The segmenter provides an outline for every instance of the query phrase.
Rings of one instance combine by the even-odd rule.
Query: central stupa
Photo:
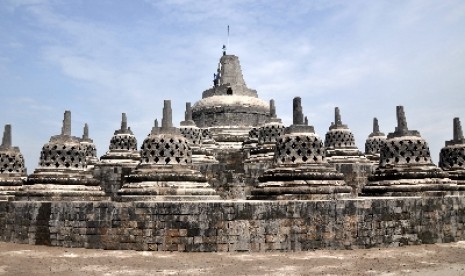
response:
[[[250,129],[254,127],[260,126],[267,122],[270,116],[270,107],[268,102],[258,98],[257,91],[247,87],[242,74],[239,58],[234,55],[229,55],[225,51],[220,59],[217,71],[214,75],[213,87],[204,91],[202,95],[202,99],[194,104],[192,110],[192,118],[198,127],[203,128],[209,128],[215,141],[219,143],[220,147],[236,147],[240,148],[247,137]]]

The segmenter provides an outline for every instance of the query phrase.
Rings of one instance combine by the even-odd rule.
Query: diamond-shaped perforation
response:
[[[275,157],[275,161],[278,165],[281,164],[287,164],[312,163],[323,162],[323,157],[324,153],[323,142],[316,136],[310,135],[312,136],[305,135],[295,136],[287,135],[279,140],[276,146]]]

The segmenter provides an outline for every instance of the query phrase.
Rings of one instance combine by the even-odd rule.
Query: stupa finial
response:
[[[186,102],[185,119],[185,121],[191,121],[192,119],[192,109],[191,104],[190,102]]]
[[[127,118],[126,113],[122,113],[121,129],[122,130],[124,131],[128,129],[127,122]]]
[[[1,147],[4,148],[10,148],[12,144],[11,130],[11,126],[10,124],[6,124],[4,128],[4,130],[2,142]]]
[[[464,138],[462,129],[460,119],[456,117],[453,121],[453,137],[454,141],[464,141]]]
[[[277,117],[276,112],[275,102],[274,99],[271,99],[270,102],[270,116],[271,118],[275,118]]]
[[[172,117],[171,100],[164,100],[163,114],[162,123],[162,128],[164,129],[173,128]]]
[[[373,133],[378,133],[380,132],[379,128],[378,119],[375,117],[373,120]]]
[[[337,127],[338,126],[342,125],[342,123],[340,111],[339,107],[335,107],[335,119],[334,123]]]
[[[83,134],[82,139],[89,139],[89,130],[88,125],[89,124],[85,123],[83,131]]]
[[[405,133],[409,132],[408,131],[406,117],[403,106],[398,106],[396,107],[397,125],[396,132]]]
[[[67,110],[66,112],[65,110],[63,123],[62,130],[62,135],[71,136],[71,111]]]
[[[303,120],[303,115],[301,103],[301,98],[299,97],[295,97],[293,100],[293,124],[296,125],[301,125],[304,123]]]

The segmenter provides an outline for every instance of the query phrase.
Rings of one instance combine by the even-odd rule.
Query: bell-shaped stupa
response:
[[[104,193],[101,189],[97,180],[92,178],[92,175],[86,171],[87,166],[86,161],[86,148],[81,145],[81,138],[76,137],[71,135],[71,111],[65,111],[62,130],[60,135],[56,135],[51,137],[49,142],[44,145],[42,149],[38,168],[29,176],[26,184],[20,189],[16,195],[16,199],[21,200],[36,200],[40,201],[61,200],[103,200],[107,199]]]
[[[190,149],[188,140],[182,136],[179,130],[172,125],[172,116],[171,103],[168,99],[164,101],[162,126],[160,127],[156,124],[151,133],[144,141],[141,147],[141,157],[140,162],[133,173],[126,178],[126,182],[119,191],[122,201],[145,200],[151,201],[180,200],[197,200],[220,199],[213,188],[211,188],[206,179],[200,172],[192,169],[192,150]]]
[[[458,188],[455,181],[448,178],[448,174],[432,163],[429,147],[427,143],[420,135],[418,131],[408,129],[403,106],[397,106],[397,126],[394,132],[388,134],[386,142],[381,150],[379,166],[369,178],[369,181],[362,191],[363,195],[398,196],[413,196],[436,195],[442,195],[454,193]]]
[[[7,124],[4,129],[2,142],[0,146],[0,200],[8,200],[13,198],[16,191],[22,186],[24,181],[26,180],[27,174],[25,166],[25,162],[19,148],[12,146],[12,142],[11,125]]]
[[[95,164],[99,161],[98,157],[97,156],[97,151],[96,146],[91,138],[89,138],[89,128],[87,123],[86,123],[83,130],[83,135],[80,141],[81,146],[86,152],[86,167],[89,171],[93,169]]]
[[[373,122],[373,130],[372,132],[366,140],[365,145],[365,155],[370,161],[375,163],[378,164],[379,162],[381,149],[384,145],[386,141],[386,137],[384,133],[380,132],[379,128],[378,119],[374,117]]]
[[[191,102],[186,102],[185,120],[180,123],[180,131],[183,136],[188,139],[189,145],[192,151],[192,163],[197,164],[218,163],[211,148],[207,141],[205,148],[203,144],[204,142],[203,130],[197,127],[195,123],[192,119],[192,113]]]
[[[140,160],[140,153],[137,147],[137,140],[133,133],[131,129],[128,125],[126,113],[122,113],[121,125],[120,129],[115,130],[113,135],[110,141],[109,150],[101,158],[101,162],[107,164],[122,164],[123,166],[135,168]]]
[[[256,129],[257,135],[255,146],[250,148],[254,140],[253,133],[249,133],[249,139],[243,143],[243,151],[249,151],[248,158],[244,159],[244,163],[255,163],[259,162],[272,163],[274,156],[275,151],[276,143],[279,138],[284,135],[285,127],[282,123],[281,119],[277,118],[275,105],[274,100],[270,100],[270,117],[265,124]]]
[[[335,168],[326,161],[324,144],[319,136],[315,134],[314,127],[304,123],[300,97],[295,97],[293,104],[293,125],[287,128],[284,135],[277,140],[274,157],[273,168],[265,171],[263,176],[259,177],[259,185],[251,190],[252,199],[302,200],[319,199],[332,199],[350,197],[352,189],[345,184],[344,177],[342,173],[337,172]]]
[[[249,132],[248,140],[244,141],[242,149],[243,153],[244,181],[246,185],[250,187],[258,185],[258,177],[262,176],[265,170],[272,168],[276,145],[277,140],[284,135],[285,128],[281,121],[281,119],[277,118],[275,105],[274,104],[274,100],[270,100],[270,117],[265,124],[257,128],[252,128]]]
[[[445,171],[449,173],[450,178],[457,181],[459,185],[465,185],[465,138],[464,138],[460,120],[459,118],[454,118],[453,123],[453,139],[445,142],[445,147],[441,149],[440,153],[439,166]]]
[[[340,111],[338,107],[335,107],[335,120],[331,124],[328,131],[325,136],[325,146],[327,154],[328,160],[331,163],[336,163],[343,162],[341,163],[354,162],[366,162],[367,160],[359,150],[356,145],[354,136],[352,132],[347,125],[342,123]]]

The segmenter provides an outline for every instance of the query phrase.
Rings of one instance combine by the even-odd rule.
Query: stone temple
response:
[[[71,135],[71,111],[65,111],[61,134],[57,135],[51,137],[49,142],[45,144],[42,149],[38,168],[28,177],[27,181],[16,194],[18,199],[29,200],[47,201],[52,200],[103,200],[107,198],[99,185],[98,181],[92,177],[92,173],[87,170],[87,162],[89,154],[89,140],[85,132],[84,136],[84,140]],[[90,146],[93,155],[93,146]],[[85,142],[84,146],[80,143]]]
[[[220,59],[214,81],[214,86],[206,90],[202,93],[202,99],[194,104],[192,108],[192,118],[198,127],[203,128],[208,128],[211,132],[214,139],[219,143],[220,147],[229,148],[229,147],[240,148],[247,137],[250,128],[259,126],[267,122],[270,117],[270,107],[267,102],[258,98],[257,91],[247,87],[243,77],[240,63],[238,56],[224,54]]]
[[[14,192],[18,190],[22,186],[23,182],[27,180],[27,175],[23,156],[20,151],[18,147],[13,147],[12,142],[11,125],[5,125],[2,142],[0,146],[0,200],[4,200],[10,198],[14,198]]]
[[[294,120],[292,125],[285,130],[285,134],[276,141],[276,144],[272,169],[265,171],[259,179],[260,183],[252,192],[253,198],[260,199],[333,199],[345,197],[349,197],[351,192],[351,188],[345,184],[342,173],[337,172],[335,168],[326,161],[325,151],[322,140],[315,134],[313,126],[308,126],[304,121],[301,104],[301,99],[298,97],[294,99]]]
[[[363,192],[368,195],[376,194],[381,195],[422,195],[430,193],[437,194],[450,194],[457,191],[456,183],[450,179],[448,174],[432,163],[430,151],[427,142],[420,135],[418,131],[408,129],[403,106],[397,106],[397,120],[398,124],[393,133],[389,133],[385,144],[381,150],[380,162],[378,167],[369,179],[369,183],[364,187]]]
[[[458,184],[463,185],[465,184],[465,138],[464,138],[460,120],[459,118],[454,118],[453,123],[453,139],[445,142],[445,147],[441,149],[439,162],[439,166],[445,171],[449,173],[451,179],[457,180]]]
[[[220,199],[213,188],[211,188],[206,179],[200,172],[192,169],[188,166],[192,163],[192,151],[186,138],[181,135],[180,130],[172,126],[172,117],[171,102],[167,100],[164,102],[162,125],[160,128],[154,127],[150,135],[145,139],[141,148],[141,157],[140,162],[133,173],[128,176],[127,183],[123,185],[119,193],[124,201],[135,200],[148,200],[152,201],[175,200],[195,200]]]
[[[275,101],[259,99],[257,91],[246,86],[238,57],[223,52],[214,75],[213,83],[193,105],[186,103],[183,120],[178,127],[172,122],[171,100],[157,103],[164,110],[160,127],[157,118],[147,137],[137,139],[129,126],[126,113],[113,123],[118,126],[113,134],[109,133],[107,151],[99,158],[96,146],[89,134],[90,125],[85,124],[82,137],[71,135],[71,111],[65,111],[61,133],[50,138],[41,149],[38,166],[29,176],[24,166],[24,159],[18,147],[12,146],[11,125],[6,125],[0,150],[0,241],[44,245],[122,250],[181,251],[195,252],[282,251],[392,247],[415,244],[441,243],[465,240],[465,142],[459,118],[453,119],[453,137],[440,152],[439,167],[433,163],[428,145],[418,131],[409,129],[403,105],[396,108],[397,126],[387,137],[380,131],[377,117],[373,119],[373,129],[365,142],[365,151],[361,152],[356,145],[354,133],[342,121],[341,110],[336,106],[333,120],[323,139],[308,122],[313,119],[304,117],[301,97],[297,96],[287,102],[293,106],[293,123],[287,127],[279,117]]]

